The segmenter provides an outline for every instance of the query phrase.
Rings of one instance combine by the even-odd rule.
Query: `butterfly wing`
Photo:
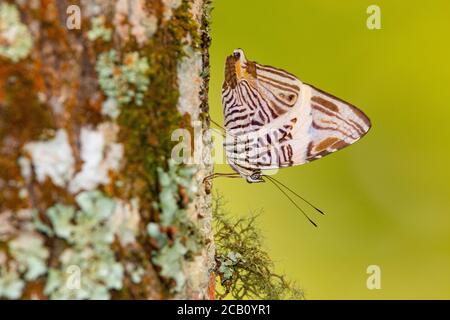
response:
[[[370,120],[363,112],[353,105],[310,85],[305,84],[304,87],[309,88],[310,94],[309,103],[299,107],[309,110],[309,114],[305,120],[309,125],[309,129],[305,131],[300,130],[294,133],[292,142],[295,155],[293,161],[294,164],[300,164],[320,158],[343,148],[354,143],[364,136],[369,130],[371,126]],[[296,143],[301,143],[297,147]]]
[[[262,170],[299,165],[321,158],[356,142],[367,133],[371,126],[370,120],[363,112],[353,105],[310,85],[302,84],[301,89],[302,94],[298,102],[293,110],[283,115],[268,125],[252,133],[253,139],[248,140],[255,142],[238,158],[244,165]]]
[[[225,80],[222,90],[222,98],[227,136],[225,146],[228,161],[233,168],[245,177],[256,171],[298,165],[320,158],[354,143],[367,133],[371,125],[367,116],[355,106],[301,81],[291,74],[283,70],[249,61],[245,57],[242,50],[235,50],[234,54],[228,57],[225,66]]]
[[[300,88],[301,82],[294,76],[283,70],[267,66],[261,65],[255,62],[247,60],[242,50],[235,50],[234,54],[227,57],[225,65],[225,80],[222,87],[222,101],[224,116],[224,122],[227,133],[234,135],[245,133],[253,132],[260,129],[265,126],[269,125],[278,118],[292,110],[300,94]]]

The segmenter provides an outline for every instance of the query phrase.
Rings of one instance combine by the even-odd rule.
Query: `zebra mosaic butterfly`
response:
[[[229,174],[215,174],[211,176],[243,177],[250,183],[264,182],[265,177],[271,182],[298,208],[313,225],[317,226],[288,194],[286,190],[303,200],[319,212],[323,212],[285,185],[269,175],[262,174],[264,170],[275,169],[303,164],[320,158],[354,143],[366,134],[371,126],[370,120],[363,112],[351,104],[301,81],[293,75],[281,69],[256,63],[247,59],[241,49],[237,49],[225,61],[225,78],[222,88],[222,100],[226,134],[224,146],[228,163],[236,173]]]
[[[262,182],[262,170],[294,166],[303,164],[320,158],[354,143],[367,133],[371,126],[370,120],[364,113],[353,105],[301,81],[293,75],[283,70],[247,60],[242,49],[237,49],[226,59],[225,70],[225,79],[222,89],[222,100],[226,134],[225,149],[228,162],[234,171],[251,183]]]

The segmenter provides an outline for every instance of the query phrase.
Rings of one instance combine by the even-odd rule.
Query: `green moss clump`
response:
[[[202,40],[198,32],[198,24],[194,21],[190,12],[191,1],[183,0],[180,6],[174,10],[171,19],[161,24],[145,45],[139,48],[133,43],[128,44],[130,50],[139,50],[139,57],[147,57],[149,66],[148,78],[150,82],[144,96],[142,106],[132,102],[122,107],[117,121],[121,125],[120,138],[124,145],[126,162],[124,181],[128,184],[123,190],[129,190],[125,197],[139,197],[142,201],[142,213],[147,220],[152,220],[154,215],[153,209],[145,205],[153,202],[152,195],[158,192],[157,167],[167,169],[167,161],[175,144],[171,139],[171,133],[180,127],[190,129],[191,125],[189,117],[184,117],[178,112],[177,105],[179,98],[179,90],[177,80],[177,64],[185,55],[184,49],[187,39],[191,38],[191,46],[197,51],[201,46]]]
[[[293,283],[287,281],[284,275],[277,274],[273,263],[262,244],[262,238],[256,224],[257,215],[241,218],[232,218],[224,209],[222,196],[217,196],[213,206],[213,212],[216,252],[216,274],[218,278],[219,284],[216,288],[216,298],[221,299],[231,296],[236,299],[300,299],[304,298],[303,292]]]
[[[155,13],[160,23],[145,43],[138,43],[131,37],[129,43],[121,43],[122,51],[127,53],[121,58],[115,50],[100,52],[96,68],[100,85],[108,99],[103,108],[104,112],[117,120],[120,127],[119,140],[124,146],[126,163],[120,178],[123,184],[121,197],[129,199],[135,197],[140,199],[140,214],[147,227],[154,249],[147,253],[167,285],[172,292],[180,291],[184,284],[184,276],[181,270],[183,261],[195,253],[199,244],[196,228],[187,217],[185,208],[190,200],[191,181],[193,173],[188,173],[189,169],[183,169],[169,163],[171,151],[176,142],[171,141],[171,132],[181,127],[191,129],[190,116],[183,117],[178,111],[179,89],[177,78],[177,67],[179,62],[186,54],[184,49],[189,41],[194,50],[201,50],[202,40],[198,31],[198,23],[193,20],[190,10],[192,1],[182,0],[180,5],[172,11],[171,20],[162,21],[162,10],[155,11],[151,1],[146,4],[146,8]],[[134,59],[133,65],[140,61],[141,66],[134,66],[131,73],[124,69],[127,64],[127,57]],[[187,194],[181,195],[180,189]],[[120,112],[117,116],[117,105]]]

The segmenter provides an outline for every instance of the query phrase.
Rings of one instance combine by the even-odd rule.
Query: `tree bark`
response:
[[[209,159],[211,148],[208,119],[209,43],[209,0],[203,0],[25,1],[0,3],[0,298],[79,299],[160,299],[171,298],[214,299],[214,244],[211,227],[211,194],[202,179],[213,171]],[[185,163],[179,162],[174,148],[179,142],[177,132],[184,132],[182,141],[193,149],[181,155]]]

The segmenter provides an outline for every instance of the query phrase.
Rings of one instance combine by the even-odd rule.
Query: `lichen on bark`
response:
[[[209,281],[214,262],[211,229],[211,198],[201,181],[213,168],[203,162],[191,168],[169,162],[172,148],[171,133],[175,128],[184,128],[192,132],[194,124],[200,124],[202,134],[209,125],[200,119],[200,114],[207,112],[208,53],[209,39],[205,8],[209,1],[197,0],[120,0],[108,2],[83,0],[73,3],[66,1],[21,1],[1,5],[0,13],[11,12],[10,19],[0,22],[0,220],[3,224],[0,234],[0,298],[132,298],[153,299],[173,297],[196,298],[209,298]],[[176,218],[163,225],[165,200],[161,195],[165,192],[164,173],[172,172],[171,191]],[[81,8],[81,29],[68,29],[66,25],[67,7],[75,4]],[[167,264],[172,262],[173,252],[177,253],[178,274],[167,271]],[[195,151],[207,156],[211,148],[207,139]],[[9,42],[11,30],[22,35],[21,42]],[[190,173],[179,179],[187,169]],[[80,279],[77,287],[77,269]]]

